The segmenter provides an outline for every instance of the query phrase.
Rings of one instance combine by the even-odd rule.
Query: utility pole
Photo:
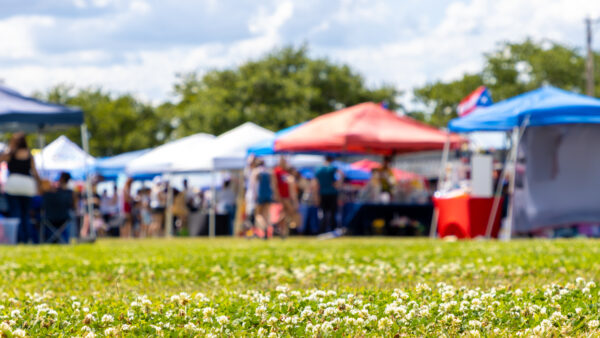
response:
[[[586,45],[587,49],[586,70],[586,94],[589,96],[594,96],[594,64],[592,46],[592,20],[589,16],[585,19],[586,31]]]
[[[593,24],[600,23],[600,18],[593,19],[589,16],[585,19],[586,31],[586,47],[587,51],[586,66],[586,94],[589,96],[594,96],[595,92],[594,73],[594,53],[592,47],[592,42],[593,40],[592,36],[593,28]]]

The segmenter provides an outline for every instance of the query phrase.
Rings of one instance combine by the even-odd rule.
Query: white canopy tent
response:
[[[202,133],[189,136],[164,144],[135,159],[128,164],[125,171],[128,176],[169,173],[174,171],[175,165],[178,161],[185,160],[192,160],[197,157],[202,157],[205,152],[209,152],[213,147],[215,139],[213,135]]]
[[[41,176],[53,180],[57,179],[61,172],[69,172],[73,178],[77,180],[81,180],[85,179],[86,169],[92,167],[96,159],[88,154],[76,144],[63,135],[61,136],[43,148],[41,152],[34,157],[37,169]]]
[[[173,172],[195,172],[221,170],[236,169],[245,168],[246,162],[247,149],[252,145],[258,142],[274,137],[274,132],[261,127],[251,122],[247,122],[235,128],[218,136],[211,145],[209,151],[203,152],[199,152],[197,157],[184,156],[180,157],[176,160],[171,168]]]

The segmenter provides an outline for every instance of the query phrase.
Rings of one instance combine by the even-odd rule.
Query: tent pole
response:
[[[499,206],[499,203],[502,195],[501,191],[504,179],[507,173],[507,169],[509,160],[509,157],[507,157],[504,162],[503,167],[501,173],[498,178],[498,182],[496,188],[493,204],[491,212],[486,229],[486,233],[485,237],[489,239],[491,236],[493,225],[495,221]],[[512,154],[512,148],[511,150],[511,156]]]
[[[446,130],[447,136],[444,145],[442,154],[441,165],[438,175],[437,189],[435,190],[439,191],[442,187],[449,156],[450,140],[450,133]],[[439,211],[436,207],[434,209],[432,217],[432,222],[430,228],[430,238],[432,239],[436,238],[437,234],[437,228],[439,215]]]
[[[507,224],[506,222],[508,238],[510,240],[512,236],[513,224],[514,201],[514,197],[516,166],[518,151],[518,147],[520,139],[520,132],[519,127],[514,127],[512,136],[513,142],[512,146],[511,159],[512,166],[511,171],[511,175],[509,178],[509,195],[510,201],[508,205],[507,216]]]
[[[209,238],[215,238],[216,222],[216,206],[217,202],[216,195],[216,173],[215,169],[212,169],[211,174],[211,194],[212,202],[210,206],[209,215]]]
[[[173,223],[173,184],[172,175],[169,173],[167,182],[168,186],[167,194],[166,209],[165,218],[166,216],[165,225],[165,237],[170,238],[172,237]]]
[[[43,150],[45,147],[45,136],[43,132],[41,126],[38,130],[38,145],[40,152],[40,162],[39,167],[40,165],[40,171],[42,174],[43,176],[44,170],[44,162],[42,154],[43,154]]]
[[[95,238],[96,236],[94,225],[93,200],[92,202],[93,196],[92,187],[90,173],[88,172],[88,168],[87,157],[84,157],[84,165],[85,183],[87,204],[87,208],[89,223],[89,237]],[[89,154],[89,138],[87,126],[84,122],[81,126],[82,145],[86,154]]]

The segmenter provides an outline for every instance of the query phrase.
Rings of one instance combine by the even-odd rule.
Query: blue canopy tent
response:
[[[37,132],[39,135],[39,146],[42,150],[45,144],[43,134],[46,131],[59,129],[67,127],[81,125],[82,143],[85,153],[89,153],[89,139],[86,124],[85,126],[83,111],[75,107],[68,107],[61,105],[45,102],[37,99],[25,96],[3,85],[0,85],[0,131],[7,132],[21,131],[30,132]],[[91,199],[91,183],[87,174],[86,187],[89,211],[92,212]],[[94,235],[92,226],[91,235]]]
[[[507,227],[510,236],[514,227],[516,233],[530,233],[546,228],[586,222],[600,222],[600,198],[597,193],[600,189],[600,180],[596,179],[600,168],[600,106],[600,99],[574,93],[549,86],[546,86],[500,102],[488,107],[480,108],[465,117],[455,119],[449,122],[449,129],[454,132],[491,131],[512,131],[512,147],[506,168],[511,168],[513,174],[509,176],[509,191],[511,195],[507,218]]]
[[[546,86],[505,100],[488,107],[479,108],[472,113],[464,117],[451,120],[449,124],[450,132],[495,131],[510,131],[517,127],[521,127],[526,122],[527,126],[537,126],[580,123],[600,123],[600,100],[549,86]]]
[[[143,155],[152,149],[144,149],[142,150],[134,151],[121,154],[115,156],[102,158],[97,161],[95,167],[95,172],[100,175],[106,180],[117,180],[119,174],[125,173],[125,169],[127,165],[133,160]],[[134,176],[135,179],[139,177]]]
[[[19,131],[34,132],[74,125],[81,125],[85,122],[82,110],[78,108],[64,106],[45,102],[25,96],[0,84],[0,130],[5,131]]]
[[[275,133],[275,136],[271,139],[265,140],[258,143],[247,149],[247,153],[252,155],[259,156],[273,155],[276,153],[274,149],[276,139],[292,131],[303,124],[302,122],[301,124],[295,125],[281,130]]]

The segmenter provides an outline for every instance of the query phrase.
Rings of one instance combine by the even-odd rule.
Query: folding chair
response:
[[[70,236],[72,238],[72,215],[73,201],[72,193],[68,190],[45,192],[42,197],[42,202],[40,226],[40,243],[57,243],[68,244]]]

